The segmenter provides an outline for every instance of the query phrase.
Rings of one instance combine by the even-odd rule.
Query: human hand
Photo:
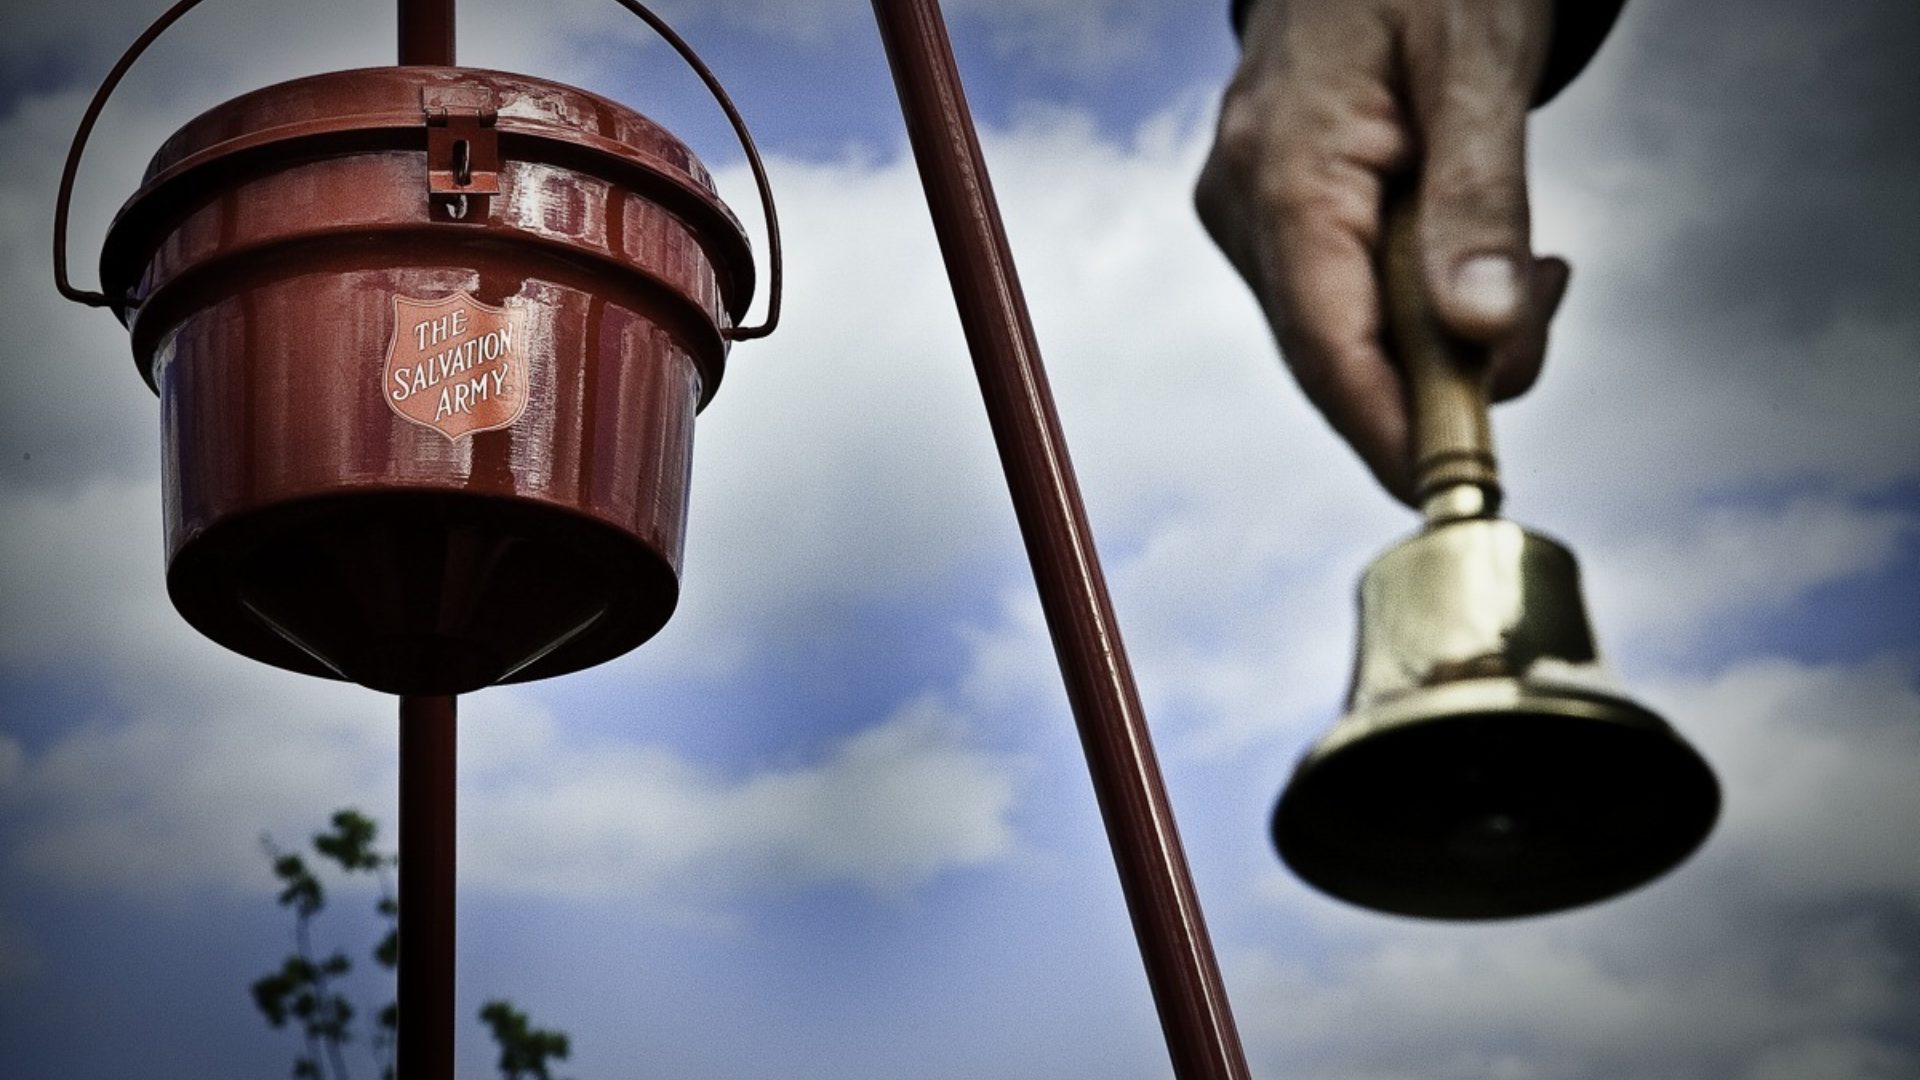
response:
[[[1551,0],[1255,0],[1244,24],[1242,61],[1223,100],[1217,139],[1196,187],[1196,206],[1208,231],[1256,293],[1292,372],[1308,396],[1392,494],[1409,503],[1413,496],[1408,404],[1402,379],[1384,348],[1379,253],[1384,185],[1392,178],[1410,175],[1418,185],[1420,263],[1431,306],[1447,333],[1488,347],[1492,399],[1514,398],[1534,383],[1543,362],[1548,325],[1566,289],[1570,269],[1562,259],[1533,257],[1530,241],[1524,155],[1525,117],[1548,50]]]

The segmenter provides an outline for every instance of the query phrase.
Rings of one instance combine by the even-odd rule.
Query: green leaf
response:
[[[324,908],[324,891],[318,879],[309,872],[297,855],[282,855],[275,860],[274,873],[286,884],[277,898],[281,906],[294,908],[300,915],[309,917]]]
[[[496,999],[484,1004],[479,1014],[482,1021],[487,1024],[500,1051],[498,1066],[504,1079],[513,1080],[525,1076],[538,1080],[552,1080],[548,1060],[565,1060],[570,1054],[570,1039],[565,1033],[534,1028],[526,1013],[515,1008],[509,1001]]]
[[[352,968],[349,950],[335,950],[318,962],[307,959],[311,919],[325,907],[326,895],[320,879],[300,855],[279,851],[265,835],[261,841],[280,889],[277,903],[296,912],[301,953],[286,957],[279,970],[255,980],[249,988],[255,1004],[272,1027],[281,1028],[298,1019],[309,1048],[324,1043],[331,1054],[350,1039],[356,1007],[328,981],[349,975]],[[480,1013],[500,1050],[499,1067],[506,1080],[552,1080],[552,1063],[569,1057],[570,1037],[564,1032],[539,1028],[508,1000],[488,1001]],[[399,865],[397,855],[376,850],[377,824],[356,810],[347,807],[331,816],[329,829],[312,837],[314,854],[349,873],[376,872]],[[380,1073],[384,1080],[393,1080],[395,1073],[390,1057],[397,1028],[397,1005],[391,1000],[379,1009],[370,1041],[376,1060],[386,1059]],[[383,969],[394,970],[398,959],[398,903],[390,896],[381,896],[376,909],[389,923],[372,954]],[[308,1054],[295,1057],[293,1075],[300,1080],[327,1080],[327,1073],[315,1056]]]
[[[251,993],[257,1007],[265,1016],[271,1027],[283,1027],[288,1017],[287,998],[294,988],[282,972],[257,979],[251,986]]]
[[[377,946],[374,954],[377,962],[384,968],[391,970],[397,968],[398,948],[398,935],[397,928],[389,930]]]
[[[350,1001],[342,995],[335,994],[324,998],[313,1026],[318,1036],[340,1043],[351,1042],[351,1024],[355,1011]]]
[[[377,834],[377,824],[356,809],[344,808],[335,812],[331,819],[332,831],[313,836],[313,844],[316,851],[336,862],[347,872],[376,870],[387,862],[386,857],[373,849],[372,845]]]

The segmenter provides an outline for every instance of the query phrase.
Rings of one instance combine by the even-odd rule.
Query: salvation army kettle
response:
[[[198,0],[173,7],[129,51],[98,91],[73,142],[56,216],[56,274],[67,297],[113,310],[128,328],[138,369],[161,400],[167,589],[181,615],[209,638],[258,661],[402,694],[446,694],[575,671],[630,651],[665,625],[678,600],[695,416],[719,388],[731,342],[769,333],[778,318],[778,230],[763,168],[737,112],[697,56],[648,14],[721,100],[740,137],[767,207],[775,293],[762,326],[739,326],[756,283],[750,244],[701,163],[679,139],[632,109],[583,90],[527,76],[459,67],[402,66],[331,72],[263,88],[213,107],[166,139],[107,233],[97,294],[68,285],[62,248],[73,174],[95,118],[124,72],[153,39]]]

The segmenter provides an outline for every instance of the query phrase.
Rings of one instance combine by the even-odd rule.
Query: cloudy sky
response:
[[[1187,198],[1235,48],[1216,5],[1156,0],[952,0],[961,60],[1226,977],[1256,1074],[1272,1078],[1878,1080],[1920,1076],[1920,356],[1916,10],[1912,2],[1634,0],[1596,66],[1533,124],[1537,238],[1577,267],[1543,383],[1497,416],[1516,517],[1571,541],[1614,666],[1712,760],[1727,793],[1724,819],[1700,856],[1651,888],[1577,914],[1466,928],[1376,916],[1319,897],[1279,868],[1264,818],[1293,761],[1335,715],[1351,650],[1353,579],[1372,555],[1411,526],[1317,421],[1278,366],[1256,308],[1199,232]],[[1162,1078],[1168,1066],[865,4],[662,3],[731,85],[770,156],[790,253],[786,326],[770,341],[738,347],[726,385],[700,420],[684,599],[673,625],[642,650],[591,672],[462,701],[460,1012],[505,995],[574,1036],[576,1078]],[[9,0],[0,16],[0,276],[7,378],[0,399],[0,1063],[19,1078],[284,1076],[297,1040],[262,1024],[245,992],[290,946],[257,838],[297,843],[344,804],[393,822],[396,735],[390,698],[253,666],[198,638],[168,607],[160,560],[157,409],[112,318],[58,300],[45,254],[59,158],[86,98],[114,55],[162,5]],[[234,93],[303,73],[390,60],[387,4],[211,3],[156,49],[104,118],[77,195],[73,261],[87,283],[106,222],[165,132]],[[621,98],[689,138],[750,222],[753,187],[698,88],[612,4],[465,3],[462,59],[555,77]],[[356,950],[374,937],[370,893],[347,888],[317,932]],[[489,1076],[486,1036],[475,1022],[460,1031],[463,1076]]]

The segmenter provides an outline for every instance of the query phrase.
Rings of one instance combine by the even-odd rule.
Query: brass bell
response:
[[[1414,410],[1417,488],[1425,527],[1375,559],[1360,583],[1360,642],[1346,713],[1300,763],[1276,805],[1271,831],[1282,860],[1305,881],[1338,898],[1387,912],[1436,918],[1481,919],[1542,914],[1597,901],[1642,885],[1679,864],[1704,840],[1719,812],[1719,788],[1708,765],[1667,723],[1617,690],[1601,666],[1581,597],[1576,561],[1564,546],[1497,516],[1500,488],[1490,446],[1485,356],[1439,333],[1416,272],[1412,195],[1402,192],[1388,205],[1385,265],[1390,339],[1409,380]]]

